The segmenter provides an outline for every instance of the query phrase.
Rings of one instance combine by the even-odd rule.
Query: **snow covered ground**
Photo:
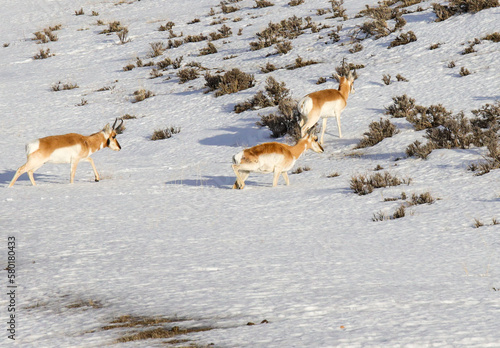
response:
[[[241,10],[223,15],[218,0],[180,1],[61,0],[2,4],[0,34],[0,224],[2,269],[7,267],[8,236],[16,239],[16,341],[8,339],[8,272],[2,273],[0,303],[2,323],[0,345],[15,344],[24,347],[143,347],[162,346],[171,339],[151,339],[116,344],[116,339],[147,328],[102,329],[120,316],[179,318],[178,327],[209,327],[214,329],[176,337],[180,346],[252,347],[427,346],[498,347],[500,340],[500,229],[492,220],[500,220],[500,170],[477,177],[466,168],[484,158],[485,148],[434,150],[426,160],[405,157],[405,147],[425,135],[403,119],[391,119],[400,132],[372,147],[354,150],[371,122],[379,120],[394,96],[408,94],[420,105],[443,104],[449,111],[467,113],[500,99],[499,44],[486,40],[475,46],[476,53],[461,55],[468,42],[499,30],[500,7],[435,22],[430,0],[408,8],[424,7],[424,11],[406,14],[403,32],[414,31],[418,41],[387,50],[399,31],[378,40],[364,39],[362,51],[350,54],[349,34],[367,18],[354,18],[367,5],[375,6],[377,1],[361,0],[346,1],[347,22],[316,10],[331,8],[328,1],[310,0],[293,8],[285,0],[274,0],[275,7],[255,8],[255,1],[245,0],[230,5]],[[244,190],[230,190],[234,180],[230,158],[242,148],[271,140],[269,130],[254,124],[271,109],[233,113],[234,104],[247,100],[264,87],[268,75],[286,83],[294,99],[321,88],[338,88],[331,76],[344,57],[350,62],[364,65],[342,117],[343,136],[340,140],[334,119],[328,122],[324,154],[306,153],[295,165],[312,169],[289,177],[292,185],[272,188],[272,175],[251,175]],[[123,150],[117,153],[106,149],[92,155],[103,180],[95,184],[89,164],[80,163],[73,186],[69,184],[69,165],[46,164],[35,173],[38,186],[34,188],[24,174],[11,190],[6,187],[25,158],[24,144],[39,137],[74,132],[90,135],[124,114],[135,115],[118,138]],[[183,56],[183,64],[198,62],[213,74],[235,68],[255,75],[256,87],[216,98],[205,90],[203,77],[181,84],[172,66],[160,78],[150,79],[151,66],[123,71],[139,57],[145,62]],[[295,15],[332,27],[313,34],[310,29],[293,41],[293,49],[285,55],[270,55],[275,47],[251,51],[250,44],[267,25]],[[213,42],[219,53],[199,57],[207,41],[186,44],[165,51],[162,57],[147,58],[153,41],[168,42],[169,33],[157,28],[172,20],[176,35],[207,35],[223,26],[211,22],[223,19],[234,35]],[[349,188],[352,175],[373,174],[377,165],[400,178],[411,179],[410,184],[377,189],[369,195],[358,196]],[[438,200],[434,204],[409,207],[404,218],[375,222],[371,218],[380,211],[390,215],[403,201],[384,201],[402,195],[429,193]],[[269,62],[280,68],[293,63],[298,56],[321,63],[294,70],[280,69],[266,75],[259,69]],[[117,36],[100,34],[112,20],[128,27],[130,42],[121,45]],[[58,41],[40,44],[32,40],[34,32],[59,24]],[[150,141],[154,129],[180,126],[181,132],[166,140]],[[142,88],[155,92],[154,97],[132,104],[133,92]],[[78,84],[79,88],[54,92],[50,87],[58,82]],[[340,42],[333,44],[327,33],[341,23]],[[32,58],[42,48],[56,55],[40,61]],[[392,85],[382,84],[383,74],[394,76]],[[473,73],[462,78],[459,68],[466,67]],[[395,75],[401,74],[410,82],[395,82]],[[328,78],[325,84],[315,85],[320,77]],[[475,229],[476,219],[485,225]],[[82,7],[85,15],[74,15]]]

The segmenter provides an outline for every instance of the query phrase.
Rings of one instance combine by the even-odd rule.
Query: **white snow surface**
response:
[[[467,167],[483,159],[486,148],[436,150],[425,160],[405,157],[405,147],[425,135],[403,119],[391,119],[400,132],[370,148],[353,150],[372,121],[378,121],[395,96],[407,94],[420,105],[442,104],[449,110],[472,117],[471,111],[500,99],[499,44],[483,39],[474,53],[461,55],[468,42],[499,30],[500,7],[435,22],[430,0],[407,8],[425,10],[407,14],[403,32],[414,31],[418,41],[390,49],[386,47],[401,32],[361,42],[365,49],[352,55],[349,34],[367,18],[354,18],[366,5],[376,6],[376,0],[346,0],[347,22],[316,11],[331,7],[328,1],[310,0],[292,8],[286,0],[272,0],[275,6],[259,9],[249,0],[228,4],[241,10],[222,15],[219,0],[119,1],[115,0],[3,2],[0,17],[0,236],[2,269],[7,266],[7,236],[16,237],[16,341],[7,338],[7,271],[0,278],[1,346],[42,347],[161,347],[170,339],[150,339],[118,344],[116,340],[141,328],[103,330],[114,319],[124,315],[189,319],[172,325],[183,327],[211,326],[215,329],[174,338],[187,340],[176,345],[231,347],[430,347],[498,347],[500,343],[500,228],[492,222],[500,219],[500,170],[476,177]],[[331,76],[344,57],[354,64],[364,64],[342,116],[343,138],[339,139],[335,120],[330,118],[325,137],[325,154],[308,152],[295,163],[312,169],[290,177],[291,185],[272,188],[272,175],[251,174],[244,190],[233,190],[232,156],[247,147],[271,140],[269,130],[254,124],[273,108],[235,114],[233,107],[263,89],[268,75],[284,82],[296,99],[318,89],[338,87]],[[25,173],[11,189],[8,185],[18,167],[25,162],[24,144],[40,137],[74,132],[89,135],[127,113],[138,117],[125,121],[126,131],[117,137],[123,149],[119,153],[105,149],[92,155],[102,180],[96,183],[89,163],[79,163],[74,184],[69,185],[69,164],[46,164],[34,174],[38,185],[33,188]],[[151,66],[123,71],[139,57],[145,62],[183,56],[183,64],[198,62],[213,74],[236,67],[255,76],[255,88],[216,98],[213,92],[206,93],[204,77],[182,84],[171,66],[160,78],[150,79]],[[293,49],[285,55],[270,55],[275,47],[252,51],[249,44],[269,24],[295,15],[332,27],[313,34],[310,29],[293,41]],[[168,42],[169,33],[157,28],[171,20],[177,35],[207,35],[223,26],[211,22],[223,19],[234,35],[214,42],[217,54],[198,56],[207,40],[166,50],[161,57],[148,58],[151,42]],[[373,174],[376,165],[401,178],[411,178],[410,184],[379,189],[360,197],[349,188],[352,175]],[[381,211],[391,215],[403,201],[384,201],[402,194],[430,192],[437,200],[434,204],[413,206],[402,219],[374,222],[371,217]],[[130,42],[121,45],[116,35],[98,34],[108,26],[97,26],[97,21],[118,21],[128,27]],[[269,61],[279,68],[293,63],[298,56],[321,63],[294,70],[280,69],[266,75],[259,70]],[[32,33],[61,23],[57,41],[37,45]],[[181,132],[166,140],[150,141],[154,129],[180,126]],[[155,92],[154,97],[132,104],[133,92],[141,88]],[[58,82],[78,84],[79,88],[55,92],[50,87]],[[338,25],[343,25],[338,43],[332,43],[327,34]],[[56,55],[39,61],[32,58],[43,47]],[[392,85],[382,84],[383,74],[394,76]],[[462,78],[458,72],[463,65],[473,73]],[[395,75],[402,74],[409,82],[395,82]],[[329,78],[325,84],[315,85],[319,77]],[[433,51],[428,48],[437,42],[442,45]],[[475,219],[485,224],[475,229]],[[85,15],[74,15],[82,7]]]

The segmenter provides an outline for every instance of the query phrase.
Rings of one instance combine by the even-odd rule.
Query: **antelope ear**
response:
[[[109,135],[110,134],[112,130],[110,124],[108,123],[103,129],[102,131],[107,135]]]

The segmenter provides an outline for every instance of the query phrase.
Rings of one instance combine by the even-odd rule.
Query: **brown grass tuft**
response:
[[[175,134],[176,134],[180,133],[181,129],[180,127],[168,127],[164,129],[158,129],[154,131],[151,137],[151,140],[155,141],[157,140],[161,140],[170,138]]]
[[[135,97],[134,98],[133,102],[136,103],[142,101],[155,95],[154,93],[148,90],[143,89],[139,89],[141,90],[138,90],[133,93]]]

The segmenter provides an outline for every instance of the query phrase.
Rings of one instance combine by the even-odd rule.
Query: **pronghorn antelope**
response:
[[[317,141],[317,136],[308,133],[298,141],[296,145],[292,146],[275,142],[265,143],[244,150],[233,156],[233,163],[232,167],[236,176],[236,181],[232,189],[243,189],[245,185],[245,181],[251,172],[270,173],[274,173],[273,187],[277,186],[278,180],[281,174],[285,180],[287,186],[289,183],[289,179],[287,173],[293,166],[298,158],[309,148],[318,153],[322,153],[324,151],[321,145]]]
[[[351,70],[346,77],[336,75],[336,77],[339,81],[339,89],[327,89],[310,93],[298,102],[298,109],[301,114],[301,119],[299,124],[301,127],[301,135],[303,136],[305,132],[314,126],[320,118],[323,118],[322,129],[320,143],[323,144],[323,139],[326,128],[327,118],[332,117],[336,117],[339,131],[339,137],[342,138],[340,117],[342,112],[346,106],[349,93],[354,93],[354,86],[353,88],[354,77]]]
[[[115,131],[123,125],[123,119],[117,127],[117,118],[112,127],[108,123],[102,131],[93,134],[89,136],[84,136],[79,134],[73,133],[62,135],[50,136],[38,139],[26,145],[27,162],[18,169],[8,187],[12,187],[20,175],[27,172],[31,183],[36,186],[33,173],[45,163],[71,163],[70,183],[74,182],[75,173],[78,163],[83,160],[91,163],[95,176],[95,181],[100,181],[99,176],[94,163],[90,155],[99,150],[108,147],[117,152],[122,148],[116,139],[117,132]]]

